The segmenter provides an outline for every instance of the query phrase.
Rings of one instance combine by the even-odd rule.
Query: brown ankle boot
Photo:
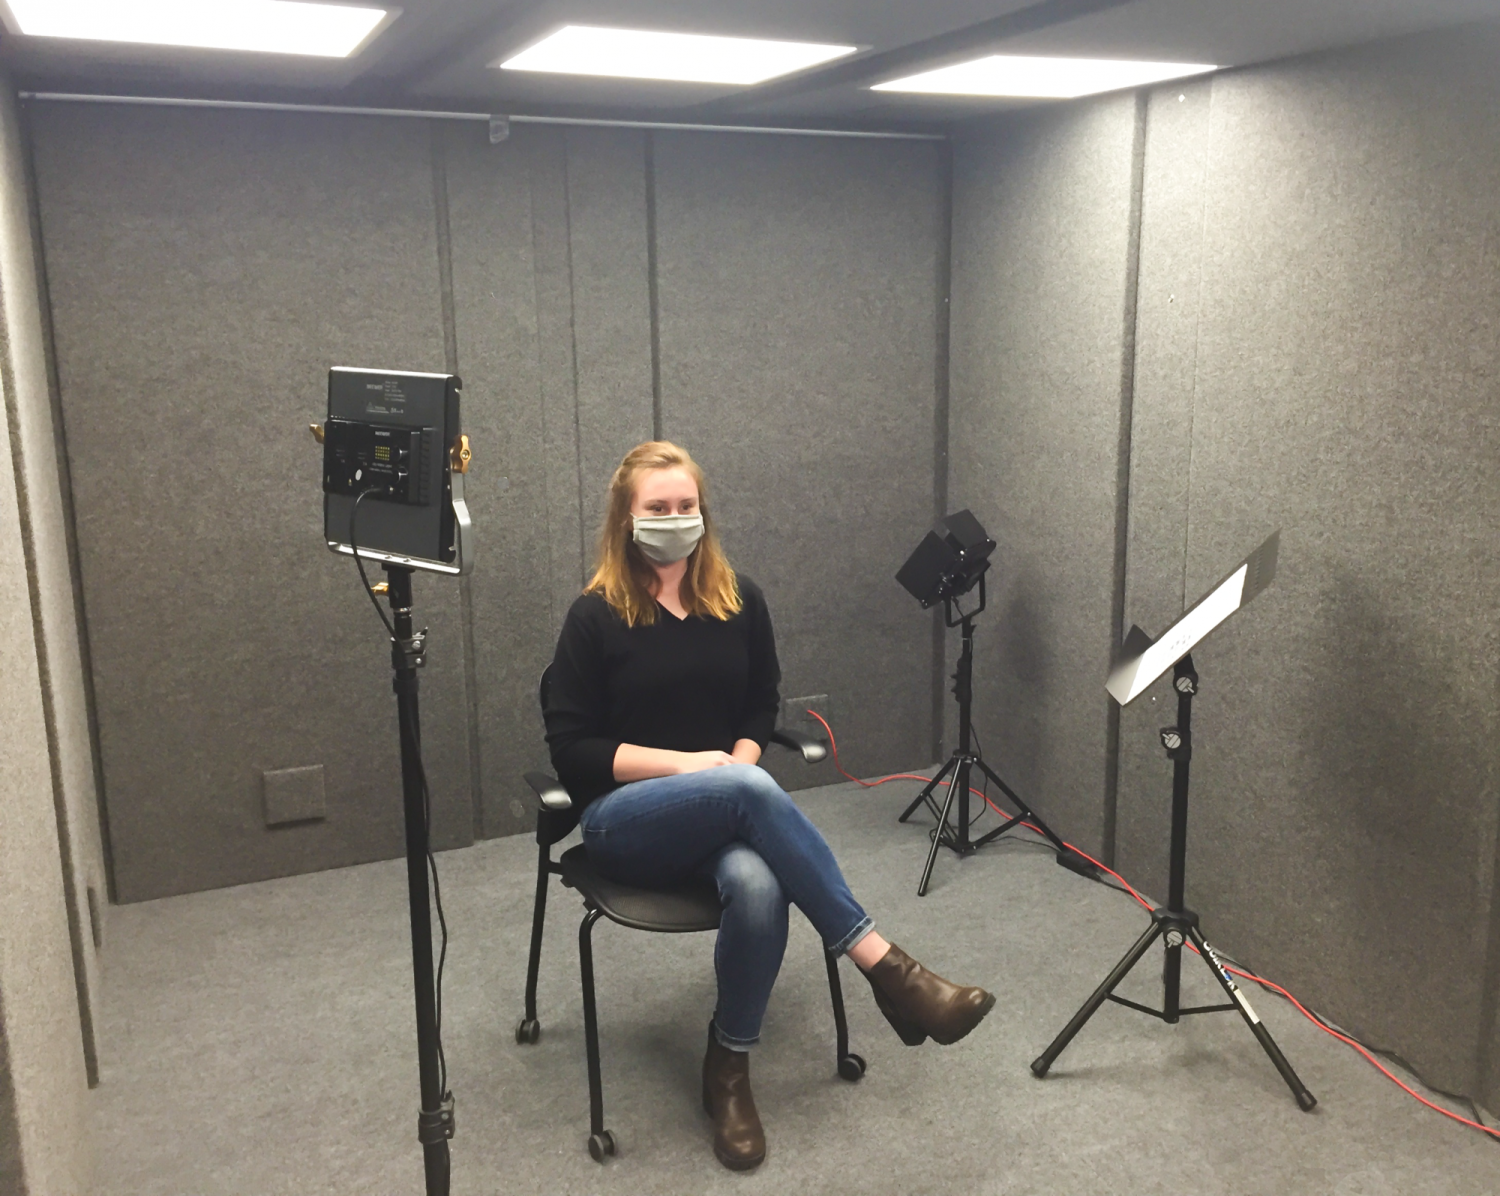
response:
[[[703,1066],[703,1107],[714,1122],[714,1153],[723,1165],[734,1170],[747,1170],[757,1166],[766,1158],[766,1142],[750,1088],[748,1053],[729,1050],[720,1044],[710,1028],[707,1051]]]
[[[929,1034],[939,1044],[947,1045],[959,1041],[979,1023],[996,1003],[993,995],[977,987],[958,987],[929,971],[892,944],[887,954],[866,973],[879,1008],[905,1043],[911,1046],[920,1045]]]

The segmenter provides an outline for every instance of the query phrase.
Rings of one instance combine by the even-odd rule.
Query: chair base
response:
[[[720,914],[717,893],[707,885],[667,892],[637,890],[607,881],[593,870],[581,845],[570,850],[555,863],[550,860],[549,844],[543,844],[539,852],[535,910],[527,979],[525,1013],[514,1029],[518,1045],[533,1045],[540,1040],[541,1028],[536,1013],[536,994],[548,878],[557,875],[584,898],[585,912],[579,928],[579,950],[590,1111],[589,1154],[601,1164],[618,1153],[616,1141],[605,1125],[594,983],[592,929],[604,917],[627,927],[660,932],[690,932],[716,929]],[[859,1082],[868,1068],[864,1058],[849,1050],[847,1021],[836,955],[824,950],[836,1036],[836,1065],[838,1077],[847,1082]]]
[[[606,1158],[617,1154],[617,1145],[613,1135],[607,1128],[596,1133],[591,1134],[588,1140],[588,1147],[590,1155],[596,1162],[603,1163]]]

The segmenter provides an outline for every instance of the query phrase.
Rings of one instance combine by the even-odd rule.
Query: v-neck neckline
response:
[[[656,603],[660,609],[668,615],[678,625],[685,624],[688,616],[686,615],[679,617],[656,598]]]

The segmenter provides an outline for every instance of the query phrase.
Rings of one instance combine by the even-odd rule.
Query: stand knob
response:
[[[1161,743],[1170,759],[1174,761],[1184,761],[1191,758],[1191,748],[1189,737],[1176,727],[1167,727],[1161,729],[1159,733]]]
[[[468,434],[459,434],[450,447],[450,463],[453,471],[462,474],[467,474],[472,458],[472,451]]]

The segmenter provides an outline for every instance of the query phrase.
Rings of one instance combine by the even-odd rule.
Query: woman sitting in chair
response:
[[[656,440],[631,449],[612,478],[596,573],[565,619],[554,658],[546,717],[548,743],[559,778],[582,808],[580,823],[589,861],[605,876],[636,887],[661,888],[696,878],[713,878],[724,909],[715,952],[718,994],[703,1067],[703,1099],[714,1124],[715,1155],[727,1168],[746,1170],[763,1161],[767,1147],[749,1086],[748,1051],[756,1041],[787,942],[789,902],[799,906],[830,950],[846,953],[869,979],[877,1005],[906,1044],[958,1042],[988,1013],[996,999],[982,989],[949,984],[882,938],[851,893],[823,836],[758,763],[778,714],[780,673],[769,612],[760,589],[731,569],[715,536],[699,467],[675,444]]]

